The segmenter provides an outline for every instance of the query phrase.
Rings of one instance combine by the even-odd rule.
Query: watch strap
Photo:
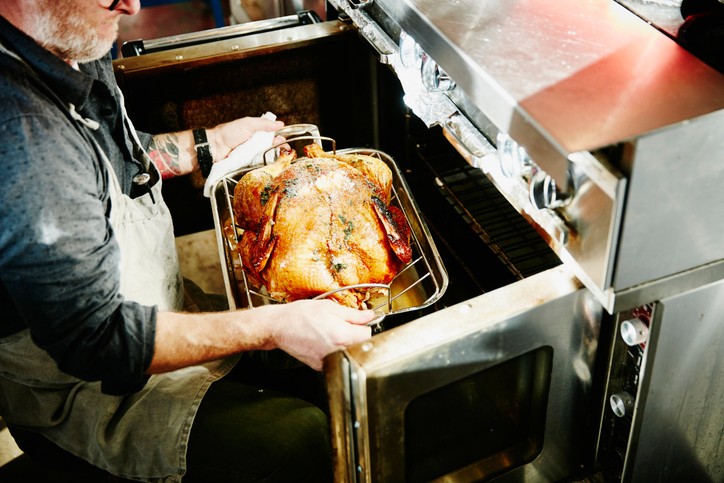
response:
[[[213,163],[213,158],[205,129],[193,129],[194,144],[195,143],[194,147],[196,151],[198,163],[202,174],[204,177],[208,177]]]

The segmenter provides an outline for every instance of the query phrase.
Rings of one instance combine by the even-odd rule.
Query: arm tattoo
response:
[[[154,135],[149,146],[148,154],[158,169],[163,179],[173,177],[182,173],[179,156],[178,137],[174,133],[169,134]]]

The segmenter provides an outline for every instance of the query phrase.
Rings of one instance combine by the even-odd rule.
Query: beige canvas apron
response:
[[[0,413],[8,424],[41,433],[62,448],[118,476],[153,482],[179,482],[186,468],[186,448],[193,420],[202,398],[211,383],[226,374],[237,362],[235,357],[152,376],[140,391],[123,396],[112,396],[101,393],[101,383],[83,381],[60,371],[52,357],[33,343],[29,329],[0,339]],[[96,144],[96,149],[106,168],[111,201],[111,223],[121,251],[121,291],[127,298],[146,304],[155,304],[162,310],[180,308],[183,298],[170,214],[161,196],[160,182],[140,198],[133,199],[123,194],[110,162]],[[133,138],[135,149],[149,169],[155,169],[140,145],[131,124],[127,120],[126,127]],[[80,117],[70,105],[70,116],[85,128],[94,128],[94,122]],[[18,57],[0,45],[0,51]]]
[[[110,178],[109,188],[111,203],[110,221],[120,248],[121,258],[121,283],[120,292],[128,299],[147,305],[157,305],[160,311],[183,309],[183,283],[179,267],[172,221],[170,213],[162,197],[160,174],[155,173],[158,180],[148,193],[133,199],[124,194],[112,167],[106,156],[102,153]],[[136,159],[141,159],[147,171],[156,169],[140,143],[133,125],[123,109],[123,115],[126,127],[133,139]],[[136,177],[134,181],[149,177],[142,174]],[[121,94],[121,104],[123,107],[123,98]]]

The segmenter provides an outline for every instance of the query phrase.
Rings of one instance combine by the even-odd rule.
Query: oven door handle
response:
[[[314,11],[301,11],[296,14],[286,16],[227,26],[147,40],[141,39],[124,42],[121,50],[124,57],[139,56],[145,54],[198,45],[214,41],[226,40],[236,38],[321,22],[319,17]]]

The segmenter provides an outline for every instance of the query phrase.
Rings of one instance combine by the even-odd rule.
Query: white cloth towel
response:
[[[226,158],[213,164],[204,186],[204,196],[210,197],[215,185],[224,177],[230,173],[246,167],[263,163],[262,154],[271,147],[275,136],[275,132],[265,131],[256,131],[249,139],[232,150]],[[260,117],[274,121],[277,116],[270,112],[267,112]]]

